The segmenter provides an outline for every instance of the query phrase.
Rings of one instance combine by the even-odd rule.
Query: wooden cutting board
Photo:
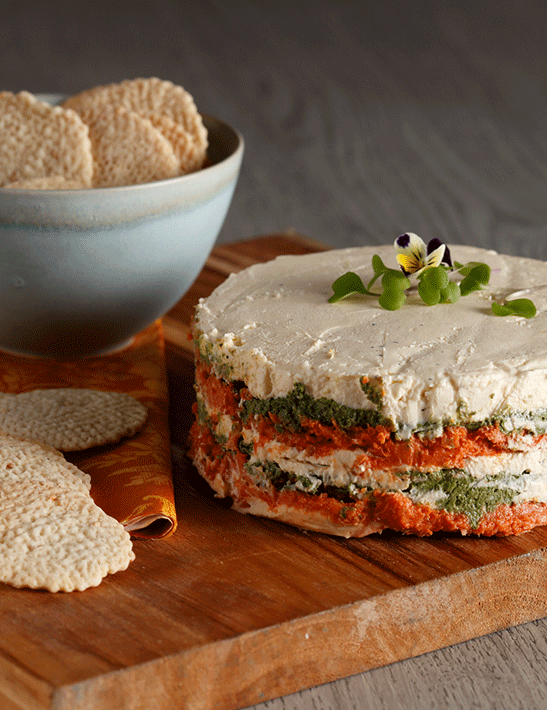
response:
[[[47,708],[57,710],[233,710],[371,668],[387,664],[547,615],[547,528],[516,537],[484,539],[443,534],[424,539],[391,534],[376,535],[354,541],[299,531],[283,524],[234,513],[214,498],[183,455],[193,395],[188,323],[197,298],[210,292],[228,273],[281,253],[305,253],[322,247],[293,235],[279,235],[216,248],[192,290],[164,319],[170,387],[171,436],[173,441],[178,530],[166,540],[135,540],[136,559],[125,572],[108,577],[98,588],[66,595],[0,587],[0,706],[3,710]]]

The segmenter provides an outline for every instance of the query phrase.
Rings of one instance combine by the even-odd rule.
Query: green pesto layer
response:
[[[322,397],[316,399],[306,393],[304,385],[297,382],[287,396],[263,400],[254,398],[243,402],[242,407],[242,419],[245,423],[250,416],[274,414],[286,428],[297,431],[301,428],[301,422],[303,418],[315,420],[328,426],[334,422],[342,429],[349,429],[353,427],[364,427],[384,425],[390,426],[390,422],[375,409],[356,409],[336,403],[334,400]]]
[[[520,475],[499,473],[487,476],[478,483],[477,479],[463,469],[455,468],[443,468],[432,472],[406,471],[399,476],[406,483],[401,487],[381,489],[385,492],[397,492],[406,496],[415,503],[425,503],[435,508],[466,515],[472,528],[476,528],[482,516],[502,504],[512,504],[526,486],[526,477],[530,475],[530,471],[523,471]],[[297,474],[284,470],[277,462],[269,460],[253,460],[254,447],[252,441],[246,444],[241,436],[238,446],[241,452],[247,456],[246,470],[258,486],[273,486],[277,491],[294,490],[313,496],[325,494],[346,504],[350,505],[370,495],[374,489],[370,487],[360,487],[353,483],[342,486],[327,484],[313,470],[306,474]],[[217,433],[203,405],[198,402],[198,420],[209,429],[216,442],[225,451],[226,437]]]
[[[511,476],[514,487],[508,486],[508,477],[504,474],[489,475],[477,487],[477,480],[461,469],[442,469],[430,473],[415,471],[405,472],[405,478],[409,480],[407,486],[401,489],[383,489],[383,492],[401,493],[416,503],[425,502],[432,507],[452,513],[460,513],[466,515],[472,528],[477,528],[483,515],[493,510],[501,504],[511,504],[521,492],[522,488],[517,483],[530,472],[524,472],[519,476]],[[326,484],[316,476],[297,475],[283,470],[275,461],[255,461],[246,463],[246,469],[258,485],[272,485],[277,491],[290,490],[297,490],[313,496],[324,494],[350,505],[371,495],[373,488],[358,488],[354,483],[341,487]],[[429,500],[423,501],[428,493]]]
[[[266,416],[271,413],[278,417],[279,426],[294,431],[301,430],[301,421],[305,418],[318,421],[323,424],[330,425],[334,422],[342,429],[346,430],[355,427],[373,427],[382,425],[391,429],[398,438],[408,438],[413,434],[429,437],[439,436],[445,427],[462,426],[472,431],[487,426],[498,426],[505,434],[528,432],[535,434],[547,433],[547,407],[534,411],[515,412],[510,410],[501,412],[487,419],[477,420],[473,419],[473,412],[468,412],[464,402],[459,405],[457,418],[438,421],[429,421],[413,428],[394,422],[382,414],[382,392],[381,383],[369,381],[364,375],[360,380],[360,386],[374,408],[353,408],[326,397],[315,398],[307,393],[304,384],[295,382],[292,389],[286,396],[266,399],[254,398],[242,402],[242,418],[245,422],[252,415]],[[210,343],[204,343],[202,338],[198,338],[198,353],[204,363],[213,367],[216,375],[230,385],[236,381],[232,379],[233,371],[229,361],[229,353],[225,353],[222,358],[217,354]]]
[[[395,427],[392,421],[388,419],[375,409],[355,409],[338,403],[325,397],[315,399],[306,393],[304,385],[297,382],[287,396],[263,400],[256,398],[244,401],[242,405],[242,418],[245,422],[252,414],[265,416],[271,413],[275,415],[283,427],[293,431],[300,431],[302,419],[306,418],[318,421],[323,424],[328,425],[334,422],[342,429],[346,430],[355,427],[364,427],[384,425],[392,429],[399,436],[406,438],[412,434],[419,434],[425,436],[437,436],[444,427],[462,426],[470,430],[476,430],[482,427],[496,425],[506,434],[529,431],[535,434],[541,434],[547,432],[547,408],[534,412],[511,412],[501,413],[488,419],[477,421],[458,421],[448,420],[440,422],[429,422],[410,431],[402,427]]]

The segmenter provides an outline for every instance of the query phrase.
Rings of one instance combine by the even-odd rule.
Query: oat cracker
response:
[[[183,88],[171,82],[154,77],[128,80],[118,83],[94,87],[69,98],[63,103],[64,107],[71,108],[80,114],[85,123],[90,122],[105,106],[121,106],[127,110],[165,116],[182,126],[189,135],[194,145],[194,152],[200,159],[202,164],[205,159],[208,143],[207,131],[192,96]]]
[[[106,575],[125,570],[134,558],[130,537],[121,524],[103,512],[93,501],[90,495],[86,495],[76,488],[60,488],[53,484],[45,482],[37,484],[31,481],[4,481],[0,480],[0,581],[18,587],[42,588],[53,592],[83,590],[98,585]]]
[[[171,178],[180,174],[179,162],[170,143],[152,124],[149,120],[123,108],[103,110],[89,125],[89,134],[92,146],[94,169],[93,187],[109,187],[143,183]]]
[[[62,174],[68,180],[74,180],[87,186],[91,185],[93,165],[87,127],[75,112],[40,101],[28,92],[13,93],[9,92],[0,92],[0,187],[16,182]]]
[[[39,389],[17,394],[0,393],[0,430],[10,435],[41,442],[61,451],[76,451],[119,441],[122,437],[134,435],[143,425],[147,417],[147,408],[136,399],[125,393],[77,388],[54,388],[50,389]]]
[[[91,480],[89,475],[81,471],[75,466],[67,461],[59,451],[47,445],[23,439],[0,431],[0,482],[22,482],[27,481],[34,484],[43,483],[49,483],[59,487],[79,488],[83,493],[87,494],[91,487]]]
[[[200,169],[203,165],[205,155],[203,151],[198,148],[185,128],[167,116],[148,111],[137,111],[138,114],[151,121],[152,125],[170,142],[179,161],[179,165],[181,174],[186,174]]]
[[[16,587],[42,588],[53,592],[81,590],[98,585],[107,574],[124,570],[134,558],[130,537],[121,524],[103,512],[94,502],[90,494],[90,477],[65,460],[62,454],[49,447],[0,433],[0,581]]]

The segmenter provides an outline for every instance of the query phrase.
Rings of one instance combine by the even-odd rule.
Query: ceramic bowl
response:
[[[217,238],[229,207],[238,178],[244,147],[242,135],[222,121],[204,115],[204,122],[209,132],[208,166],[194,173],[167,180],[131,186],[76,190],[0,190],[0,349],[23,354],[46,357],[80,357],[98,354],[123,347],[138,333],[164,314],[185,294],[201,270]],[[39,96],[54,104],[63,97]]]

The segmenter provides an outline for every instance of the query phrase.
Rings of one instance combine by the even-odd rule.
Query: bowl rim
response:
[[[195,180],[197,175],[202,176],[210,172],[215,172],[231,161],[240,161],[245,145],[242,134],[230,124],[209,114],[199,112],[205,122],[214,123],[232,132],[238,141],[235,149],[224,159],[193,172],[175,177],[150,182],[116,186],[95,187],[72,189],[45,189],[0,187],[0,192],[9,194],[26,195],[83,195],[90,193],[96,194],[107,191],[110,195],[115,191],[129,191],[158,189],[166,185],[174,185]],[[37,99],[55,105],[69,96],[68,94],[48,94],[38,93],[34,95]]]

